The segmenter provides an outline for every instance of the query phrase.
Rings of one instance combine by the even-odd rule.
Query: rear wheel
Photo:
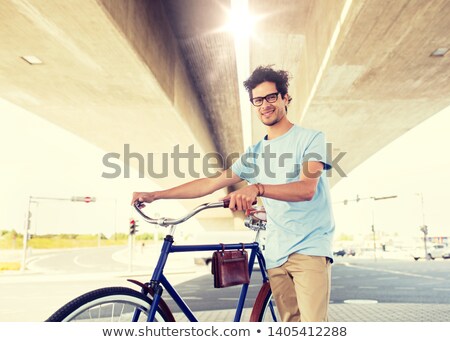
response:
[[[256,298],[250,317],[250,322],[281,322],[281,319],[275,304],[270,287],[269,282],[265,282],[261,288]]]
[[[52,316],[47,319],[48,322],[126,322],[139,321],[143,322],[147,321],[147,317],[152,301],[150,298],[137,291],[124,287],[110,287],[108,288],[103,288],[89,292],[71,301],[55,312]],[[172,321],[172,314],[163,307],[159,305],[155,317],[155,321],[164,321],[162,322]]]

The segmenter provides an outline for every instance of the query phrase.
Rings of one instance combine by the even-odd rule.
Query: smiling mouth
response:
[[[261,115],[265,117],[269,117],[272,113],[273,114],[275,110],[269,110],[271,111],[262,112]]]

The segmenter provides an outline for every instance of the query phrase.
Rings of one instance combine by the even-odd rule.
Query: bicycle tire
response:
[[[91,291],[76,298],[64,305],[48,318],[45,322],[73,322],[77,321],[86,322],[130,322],[135,309],[140,310],[139,321],[147,321],[147,314],[152,303],[152,299],[137,291],[124,287],[108,287]],[[166,308],[159,305],[155,317],[155,321],[169,322],[174,320],[170,311]]]
[[[251,312],[249,322],[282,322],[278,312],[274,301],[272,297],[272,294],[269,282],[265,282],[262,286],[255,300],[255,303]]]

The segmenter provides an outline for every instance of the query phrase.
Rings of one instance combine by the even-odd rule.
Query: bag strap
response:
[[[242,254],[245,254],[245,247],[244,243],[241,242],[242,248]]]
[[[243,255],[246,251],[245,250],[245,244],[241,242],[242,249],[241,251]],[[223,243],[220,243],[222,249],[221,252],[222,256],[224,255],[225,249],[223,248],[225,248]]]

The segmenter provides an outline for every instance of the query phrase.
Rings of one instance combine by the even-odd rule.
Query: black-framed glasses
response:
[[[279,92],[275,92],[267,95],[263,97],[255,97],[250,99],[250,101],[254,106],[258,107],[262,105],[264,100],[265,99],[268,103],[272,103],[276,102],[278,98]]]

